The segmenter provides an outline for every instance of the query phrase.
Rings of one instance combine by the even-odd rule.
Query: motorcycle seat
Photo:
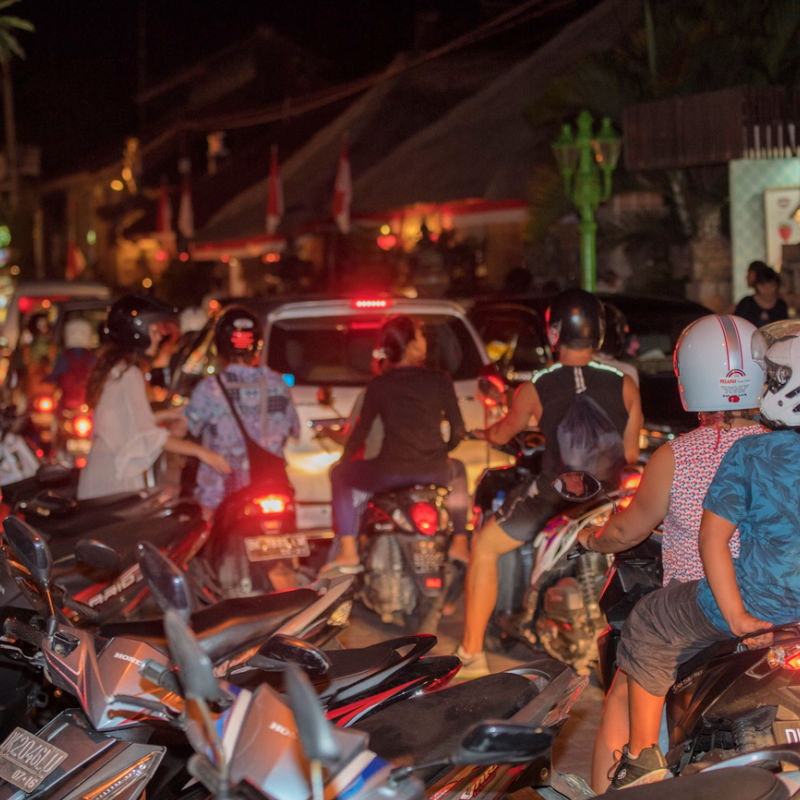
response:
[[[625,787],[625,800],[672,800],[677,797],[683,800],[704,800],[715,797],[731,797],[737,800],[786,800],[790,794],[789,789],[771,771],[754,766],[725,768],[683,776],[646,785]],[[610,790],[598,796],[594,800],[611,800],[619,797],[619,790]]]
[[[739,642],[737,638],[730,638],[715,643],[706,648],[695,655],[687,661],[679,665],[675,682],[678,683],[686,678],[699,668],[718,656],[726,655],[734,652]]]
[[[536,685],[524,676],[506,672],[500,672],[455,685],[431,694],[396,703],[357,723],[354,727],[369,734],[369,748],[386,760],[400,764],[429,762],[444,758],[455,749],[464,732],[472,725],[486,719],[506,719],[511,717],[539,693]]]
[[[283,623],[318,599],[317,593],[313,589],[302,588],[249,597],[226,599],[192,614],[190,624],[203,650],[215,664],[262,642],[276,631]],[[98,631],[100,636],[111,638],[116,636],[145,640],[154,647],[168,651],[168,645],[163,625],[163,619],[115,622],[102,625]]]

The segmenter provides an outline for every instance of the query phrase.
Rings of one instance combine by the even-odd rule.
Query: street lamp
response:
[[[582,111],[577,118],[577,136],[573,136],[572,127],[568,124],[563,125],[561,134],[552,147],[555,158],[564,181],[565,193],[580,212],[582,283],[584,290],[594,291],[596,284],[596,226],[594,214],[600,203],[608,199],[611,193],[611,176],[617,164],[621,147],[621,141],[612,128],[610,118],[603,118],[599,133],[592,137],[592,115],[587,111]],[[599,180],[601,172],[603,177],[602,187]]]

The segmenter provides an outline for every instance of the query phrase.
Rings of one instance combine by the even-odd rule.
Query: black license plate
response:
[[[24,729],[16,727],[0,745],[0,777],[28,794],[36,789],[43,780],[67,757],[67,753]]]
[[[301,534],[293,534],[289,535],[266,535],[245,538],[244,540],[248,561],[253,562],[295,557],[306,557],[310,555],[310,549],[306,537]]]
[[[796,720],[780,721],[773,722],[772,726],[775,739],[777,744],[790,743],[795,744],[800,743],[800,719]]]

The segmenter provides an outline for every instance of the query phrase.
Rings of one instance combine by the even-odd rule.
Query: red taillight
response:
[[[359,299],[353,300],[351,304],[353,308],[362,309],[384,309],[389,307],[392,305],[391,300],[374,298],[376,299]]]
[[[87,460],[85,457],[80,457],[75,460],[75,463],[76,467],[81,468],[81,469],[86,466]]]
[[[623,480],[621,488],[625,490],[633,490],[637,489],[641,481],[641,473],[636,472],[627,476]]]
[[[783,666],[790,669],[796,670],[800,670],[800,653],[796,653],[784,661]]]
[[[432,504],[421,502],[413,504],[410,508],[410,514],[411,518],[419,532],[426,535],[432,535],[436,533],[438,529],[439,517],[437,509]]]
[[[290,498],[285,494],[270,494],[253,498],[252,503],[259,509],[261,514],[269,516],[284,513],[290,502]]]
[[[442,581],[440,577],[427,577],[425,580],[425,584],[426,588],[442,588]]]
[[[633,499],[633,496],[628,496],[620,499],[617,503],[617,509],[624,509],[628,507],[631,503]]]
[[[485,407],[490,408],[497,407],[504,401],[506,388],[502,378],[496,374],[488,374],[486,378],[495,391],[488,393],[481,393],[480,397]]]
[[[35,403],[37,411],[42,412],[49,412],[53,411],[54,407],[54,402],[52,397],[43,396],[38,398]]]
[[[76,435],[80,438],[85,438],[89,437],[92,431],[92,422],[91,418],[85,415],[81,415],[74,418],[73,423],[73,429]]]

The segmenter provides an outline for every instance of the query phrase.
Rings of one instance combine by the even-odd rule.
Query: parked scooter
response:
[[[3,405],[0,409],[0,486],[4,486],[35,475],[41,464],[40,458],[23,434],[23,430],[25,426],[25,416],[18,415],[16,407],[12,405]]]

